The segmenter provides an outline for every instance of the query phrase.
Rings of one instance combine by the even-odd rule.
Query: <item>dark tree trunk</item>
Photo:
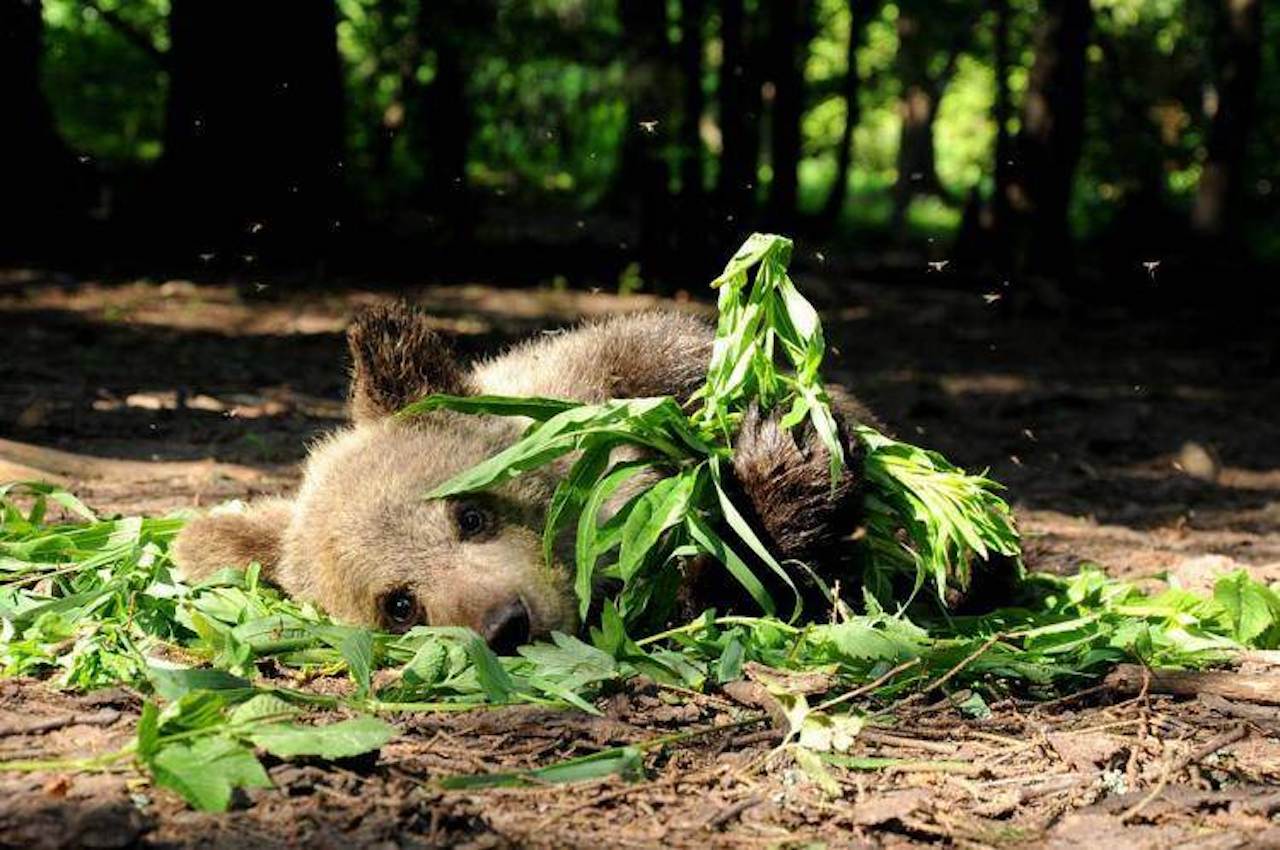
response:
[[[720,0],[722,59],[718,80],[718,107],[722,146],[717,184],[717,194],[729,217],[730,231],[746,225],[753,216],[760,145],[761,81],[758,72],[760,53],[755,27],[746,18],[743,0]]]
[[[473,131],[473,117],[467,95],[467,82],[474,66],[470,59],[477,47],[477,41],[492,17],[491,5],[483,0],[421,0],[417,20],[416,43],[420,49],[431,51],[435,59],[435,75],[429,84],[420,91],[414,145],[426,153],[424,178],[419,195],[425,206],[444,214],[448,228],[458,236],[469,230],[472,214],[465,167]]]
[[[342,147],[342,89],[337,49],[335,8],[332,0],[216,0],[173,0],[169,17],[171,73],[163,167],[172,202],[163,212],[191,242],[201,246],[256,250],[292,259],[314,256],[315,239],[329,231],[338,204]]]
[[[1005,233],[1009,225],[1009,194],[1012,177],[1012,167],[1013,147],[1009,127],[1012,116],[1012,105],[1009,82],[1010,60],[1010,0],[993,0],[994,18],[993,47],[993,69],[995,77],[995,87],[993,109],[993,119],[996,125],[996,134],[994,150],[994,188],[991,208],[992,220],[990,230],[997,234]],[[1007,257],[999,264],[1002,268],[1007,265]]]
[[[893,194],[892,229],[896,232],[902,229],[910,203],[918,195],[945,195],[937,174],[934,140],[934,128],[938,105],[953,74],[960,55],[968,39],[968,26],[958,29],[949,47],[945,64],[940,72],[930,72],[930,63],[939,46],[931,36],[937,26],[926,26],[926,17],[935,13],[935,9],[916,3],[902,5],[896,26],[899,40],[896,66],[904,87],[899,106],[901,128],[897,159],[897,177]]]
[[[1012,183],[1013,142],[1009,130],[1012,108],[1009,83],[1010,55],[1010,0],[991,0],[991,33],[994,92],[992,118],[996,130],[993,155],[994,186],[990,198],[984,198],[980,187],[976,186],[969,193],[951,254],[957,268],[970,273],[986,273],[995,271],[1006,277],[1012,270],[1013,254],[1010,245],[1012,235],[1009,196]]]
[[[850,28],[846,54],[847,67],[841,93],[846,105],[846,113],[838,148],[835,178],[821,213],[821,223],[828,228],[836,223],[843,209],[847,197],[848,183],[852,160],[854,132],[862,117],[859,100],[861,85],[857,64],[857,52],[862,43],[867,23],[875,13],[879,5],[878,0],[849,0]]]
[[[1083,142],[1085,93],[1085,54],[1093,21],[1089,0],[1045,0],[1022,116],[1022,128],[1016,143],[1017,172],[1010,194],[1019,213],[1025,217],[1030,231],[1025,255],[1019,265],[1029,272],[1070,277],[1074,269],[1068,211],[1072,186]]]
[[[682,199],[688,207],[700,202],[703,189],[704,174],[701,135],[701,121],[705,106],[705,99],[702,86],[703,64],[703,29],[706,13],[705,0],[681,0],[681,23],[680,64],[683,86],[682,118],[680,131],[681,181]]]
[[[40,0],[0,0],[0,82],[4,85],[5,129],[0,134],[0,180],[4,197],[0,204],[0,252],[11,259],[41,253],[49,244],[37,244],[47,238],[74,241],[73,234],[56,231],[83,218],[86,202],[84,185],[75,158],[59,134],[41,86],[40,71],[43,49],[43,24]]]
[[[747,181],[748,168],[743,156],[746,146],[745,131],[746,69],[745,17],[743,0],[721,0],[719,5],[721,30],[722,58],[717,84],[718,106],[718,121],[722,144],[717,181],[717,193],[723,204],[731,209],[738,208],[742,185]]]
[[[614,194],[620,203],[629,207],[639,206],[639,259],[646,278],[661,278],[665,275],[671,239],[670,171],[665,156],[674,139],[671,116],[675,114],[671,100],[678,86],[673,71],[672,51],[668,42],[666,4],[649,0],[620,0],[619,12],[628,50],[626,80],[628,114]]]
[[[1229,233],[1238,212],[1238,202],[1248,139],[1254,120],[1261,65],[1262,0],[1216,0],[1215,7],[1214,57],[1216,68],[1216,108],[1211,120],[1207,149],[1208,154],[1199,183],[1191,217],[1193,229],[1205,238],[1216,240]]]
[[[805,101],[804,66],[812,30],[810,20],[812,4],[809,0],[769,0],[770,54],[773,59],[772,80],[775,92],[771,116],[771,143],[770,158],[773,174],[767,206],[769,225],[778,230],[790,230],[794,228],[798,211],[798,169],[801,152],[801,123]]]

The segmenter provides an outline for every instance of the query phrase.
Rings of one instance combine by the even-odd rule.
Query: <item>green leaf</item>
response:
[[[426,495],[432,499],[485,489],[510,480],[528,471],[548,464],[571,452],[584,447],[586,438],[602,436],[624,438],[668,456],[677,457],[684,454],[678,445],[654,427],[646,427],[646,423],[663,424],[681,416],[679,407],[670,396],[609,401],[594,405],[583,405],[566,410],[533,427],[520,440],[474,467],[441,484]]]
[[[668,529],[681,523],[687,515],[695,493],[700,484],[704,468],[700,465],[674,476],[661,480],[636,500],[622,529],[618,566],[618,571],[624,581],[630,580],[662,534]]]
[[[732,637],[717,662],[716,671],[716,680],[721,684],[741,679],[745,650],[743,643],[736,637]]]
[[[246,725],[261,722],[265,720],[278,720],[300,714],[300,709],[272,693],[261,693],[233,708],[227,718],[232,725]]]
[[[159,739],[159,710],[155,703],[149,700],[144,702],[137,726],[136,735],[136,750],[140,759],[147,760],[157,751]]]
[[[514,683],[496,655],[488,646],[480,636],[468,629],[449,630],[457,635],[468,657],[474,666],[478,681],[486,696],[491,702],[504,702],[510,699],[515,689]]]
[[[235,741],[221,737],[200,738],[190,745],[176,743],[165,746],[150,761],[156,786],[173,789],[196,808],[206,811],[226,811],[234,788],[271,788],[270,779],[251,750]]]
[[[603,506],[621,486],[637,474],[651,465],[648,461],[624,461],[614,466],[612,470],[597,482],[585,502],[579,518],[575,546],[576,573],[575,578],[575,591],[579,601],[579,616],[585,619],[592,600],[595,566],[603,550],[599,542],[600,529],[598,517]]]
[[[549,567],[554,561],[554,548],[559,531],[569,516],[582,510],[592,489],[608,466],[612,450],[617,442],[613,440],[603,440],[588,447],[574,464],[569,473],[557,486],[548,509],[543,535],[543,560]]]
[[[376,750],[386,744],[395,735],[395,727],[373,716],[362,716],[328,725],[316,727],[281,723],[265,725],[254,729],[249,737],[253,744],[281,758],[311,756],[332,760],[354,757]]]
[[[813,750],[805,747],[797,747],[794,751],[794,757],[797,765],[823,792],[827,797],[836,798],[842,796],[842,789],[839,783],[826,766],[822,758]]]
[[[1227,612],[1233,637],[1242,644],[1249,646],[1256,645],[1256,640],[1270,630],[1275,630],[1280,618],[1280,596],[1261,583],[1254,580],[1242,569],[1217,580],[1213,593],[1214,598]]]
[[[765,613],[772,615],[776,610],[773,599],[745,562],[699,517],[691,513],[686,519],[686,525],[693,540],[705,551],[720,561]]]
[[[373,637],[370,632],[363,630],[353,630],[344,637],[336,647],[347,662],[350,674],[357,686],[357,698],[362,698],[369,693],[374,659]]]
[[[222,670],[205,668],[171,668],[152,666],[146,672],[157,693],[166,700],[176,700],[190,692],[200,690],[226,690],[251,689],[250,681]]]

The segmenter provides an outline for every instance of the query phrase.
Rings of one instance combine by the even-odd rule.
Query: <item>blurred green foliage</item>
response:
[[[86,155],[122,165],[135,161],[147,162],[161,156],[167,79],[163,69],[104,20],[99,10],[79,0],[46,0],[44,7],[45,24],[45,59],[42,67],[46,93],[52,103],[60,131],[71,146]],[[103,0],[102,8],[117,12],[162,50],[166,48],[168,0],[136,0],[127,4],[117,0]]]

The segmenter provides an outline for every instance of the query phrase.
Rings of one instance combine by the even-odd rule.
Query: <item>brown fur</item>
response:
[[[523,475],[484,494],[431,502],[422,497],[434,486],[517,440],[527,421],[439,412],[405,421],[389,415],[424,394],[436,392],[546,396],[593,402],[611,398],[669,394],[686,399],[704,380],[712,336],[711,327],[687,314],[654,312],[618,317],[525,342],[496,357],[464,369],[422,313],[404,305],[377,306],[357,319],[348,336],[352,359],[351,406],[354,424],[313,446],[295,499],[258,502],[247,514],[211,516],[191,522],[178,537],[173,556],[185,575],[195,580],[221,567],[260,561],[267,577],[298,598],[315,601],[338,619],[386,627],[385,601],[394,591],[412,594],[427,623],[467,625],[483,633],[493,614],[519,602],[527,608],[532,634],[575,629],[575,606],[568,568],[543,564],[540,537],[543,515],[564,464]],[[855,474],[831,492],[824,450],[809,436],[798,443],[768,418],[753,416],[739,438],[735,470],[767,536],[789,557],[809,552],[843,530],[837,514],[848,505]],[[480,511],[491,527],[484,534],[467,538],[458,518],[464,510]]]
[[[843,439],[846,458],[845,472],[833,486],[830,478],[828,452],[809,423],[791,430],[783,429],[776,417],[764,416],[753,406],[744,419],[734,445],[733,468],[737,486],[746,497],[751,510],[747,518],[763,532],[772,552],[783,558],[810,561],[821,558],[836,541],[853,533],[861,517],[859,491],[862,450],[858,441]]]

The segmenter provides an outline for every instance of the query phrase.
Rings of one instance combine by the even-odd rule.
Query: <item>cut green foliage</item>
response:
[[[310,726],[295,722],[302,710],[275,694],[237,687],[225,689],[192,689],[160,710],[152,703],[145,704],[133,756],[150,771],[156,784],[176,791],[197,808],[218,811],[226,809],[234,789],[270,787],[271,782],[254,752],[256,748],[281,758],[309,756],[333,760],[360,755],[378,749],[390,739],[395,729],[380,719],[364,716],[324,726]]]

